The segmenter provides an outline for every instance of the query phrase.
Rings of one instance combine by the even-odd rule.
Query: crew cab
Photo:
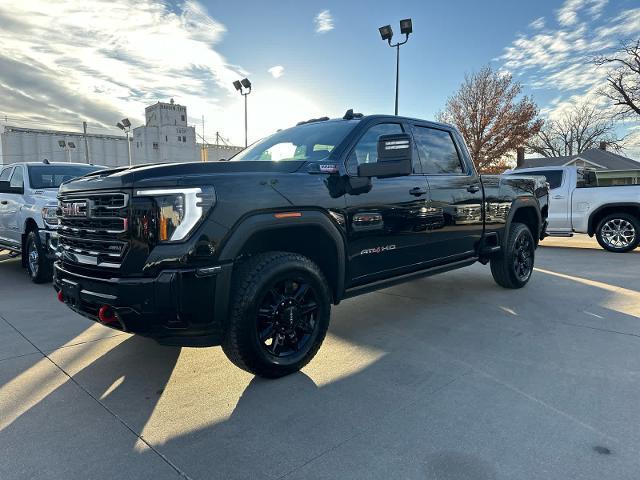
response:
[[[449,125],[396,116],[354,114],[350,109],[341,119],[322,118],[305,122],[261,140],[225,162],[137,166],[99,172],[61,185],[59,196],[60,228],[69,232],[59,238],[60,259],[55,263],[54,284],[59,299],[78,313],[110,327],[155,338],[162,344],[188,346],[221,345],[230,360],[243,369],[265,377],[277,377],[299,370],[317,353],[327,331],[331,307],[342,300],[398,283],[475,264],[490,263],[494,280],[504,288],[522,288],[533,274],[535,250],[546,229],[548,193],[543,177],[479,176],[458,131]]]
[[[571,236],[575,233],[585,233],[596,238],[601,247],[609,251],[622,253],[634,250],[640,243],[640,170],[630,171],[598,171],[577,167],[544,167],[519,169],[509,172],[518,175],[543,175],[550,184],[549,222],[547,232],[549,236]]]
[[[22,264],[27,270],[33,282],[40,283],[51,281],[53,261],[55,256],[57,240],[57,189],[63,181],[94,172],[100,168],[92,165],[67,163],[47,163],[17,163],[0,167],[0,249],[8,250],[22,255]]]

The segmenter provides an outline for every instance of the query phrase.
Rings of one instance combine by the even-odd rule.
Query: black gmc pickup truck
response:
[[[451,126],[403,117],[378,115],[364,116],[349,111],[342,119],[315,119],[281,131],[255,144],[226,162],[150,165],[100,171],[61,185],[59,196],[59,258],[55,265],[54,284],[59,299],[80,314],[112,328],[152,337],[164,344],[187,346],[221,345],[230,360],[243,369],[265,377],[279,377],[302,368],[318,351],[328,327],[331,307],[341,300],[402,282],[482,262],[490,264],[494,280],[504,288],[522,288],[532,276],[536,244],[544,236],[548,205],[548,189],[543,177],[478,176],[460,134]]]

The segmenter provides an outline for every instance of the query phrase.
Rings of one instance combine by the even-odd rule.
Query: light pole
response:
[[[245,109],[244,113],[245,125],[245,149],[248,145],[247,128],[247,97],[251,92],[252,85],[250,81],[246,78],[239,81],[237,80],[232,83],[238,92],[239,91],[244,98],[244,105]]]
[[[66,153],[68,163],[71,163],[70,149],[74,149],[76,148],[75,143],[71,141],[59,140],[58,143],[59,145]]]
[[[407,43],[409,36],[412,32],[412,20],[409,18],[400,21],[401,33],[405,35],[404,41],[393,44],[391,42],[393,35],[393,31],[390,25],[388,25],[378,28],[383,41],[387,41],[390,47],[396,47],[396,75],[395,98],[395,115],[398,115],[398,102],[399,80],[399,49],[401,45]]]
[[[129,139],[129,136],[131,128],[131,124],[128,118],[124,118],[119,122],[115,125],[119,128],[124,131],[125,131],[128,152],[128,156],[129,166],[133,165],[132,164],[131,151],[131,147]]]

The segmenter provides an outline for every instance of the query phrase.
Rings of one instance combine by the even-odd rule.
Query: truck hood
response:
[[[37,189],[32,192],[33,198],[37,200],[39,204],[43,206],[52,205],[57,205],[57,200],[56,198],[58,193],[58,189]]]
[[[206,183],[216,177],[227,175],[238,175],[254,173],[295,173],[307,162],[303,161],[286,161],[282,162],[270,161],[231,161],[229,162],[204,162],[178,163],[154,165],[144,165],[98,171],[94,173],[62,184],[60,188],[60,193],[89,190],[119,190],[142,186],[177,186],[182,185],[197,178],[200,183]]]

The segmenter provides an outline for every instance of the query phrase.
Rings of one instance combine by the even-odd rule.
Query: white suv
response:
[[[104,168],[92,165],[69,163],[50,163],[46,161],[42,163],[18,163],[0,167],[0,250],[4,249],[23,254],[22,262],[34,283],[50,282],[57,239],[56,231],[58,222],[56,215],[58,186],[64,182]]]

